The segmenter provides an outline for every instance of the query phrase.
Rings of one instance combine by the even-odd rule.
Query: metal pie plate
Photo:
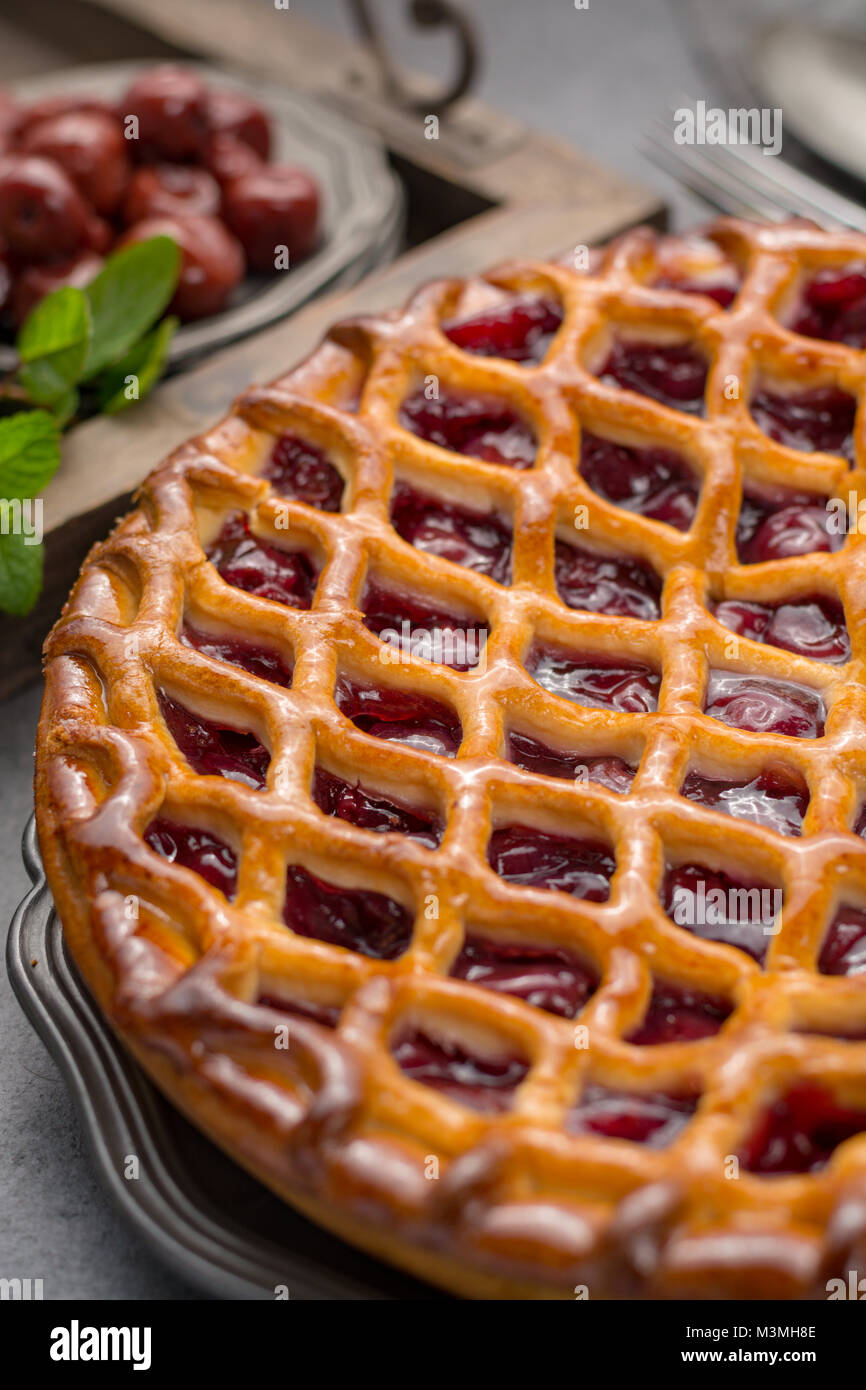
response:
[[[24,860],[33,885],[11,922],[7,945],[7,969],[17,999],[57,1064],[69,1088],[101,1182],[141,1238],[181,1277],[203,1292],[219,1298],[274,1300],[276,1288],[286,1288],[292,1300],[436,1299],[443,1296],[431,1288],[352,1248],[296,1213],[200,1134],[160,1093],[112,1032],[91,998],[67,952],[40,859],[32,818],[23,839]],[[134,1181],[123,1177],[128,1155],[137,1155],[141,1175]]]
[[[210,65],[185,63],[210,83],[239,90],[261,103],[271,117],[274,139],[273,162],[303,165],[317,181],[321,197],[321,234],[318,249],[295,268],[268,276],[248,276],[235,292],[229,307],[221,313],[179,327],[169,351],[169,363],[175,367],[264,328],[326,291],[350,286],[395,255],[402,237],[403,201],[401,186],[389,167],[383,148],[356,125],[309,99],[264,82],[247,82]],[[10,90],[24,104],[51,96],[84,93],[97,99],[118,100],[139,72],[153,66],[152,62],[101,64],[74,68],[14,85]],[[15,353],[8,341],[0,344],[0,371],[15,366]]]

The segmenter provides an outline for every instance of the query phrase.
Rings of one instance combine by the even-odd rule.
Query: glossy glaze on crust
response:
[[[851,1120],[866,1110],[863,982],[817,968],[838,904],[866,905],[866,841],[852,833],[866,786],[863,544],[760,564],[738,564],[734,531],[745,480],[832,495],[861,483],[842,455],[796,452],[761,435],[745,401],[724,394],[727,376],[749,380],[753,362],[794,392],[832,384],[856,397],[864,375],[860,354],[840,344],[796,341],[773,314],[804,259],[864,259],[861,239],[720,222],[713,243],[745,272],[730,308],[692,289],[652,289],[654,260],[669,274],[679,246],[641,231],[613,245],[590,277],[561,266],[510,265],[484,282],[427,286],[400,317],[343,324],[306,364],[269,388],[249,391],[222,426],[180,450],[145,483],[140,506],[91,557],[47,648],[47,684],[37,759],[37,812],[42,852],[70,947],[103,1008],[155,1080],[204,1130],[290,1201],[348,1239],[456,1292],[489,1297],[571,1297],[576,1283],[596,1297],[825,1297],[825,1280],[864,1259],[866,1155]],[[479,612],[489,633],[483,668],[468,673],[410,658],[385,664],[359,604],[370,565],[442,612]],[[658,896],[667,868],[698,863],[737,882],[780,884],[785,904],[763,960],[671,921]],[[514,468],[429,444],[398,423],[421,372],[527,421],[537,445],[532,467]],[[669,450],[700,478],[699,504],[687,530],[614,504],[579,474],[581,427],[630,447]],[[468,933],[486,943],[533,943],[542,922],[544,947],[581,959],[597,986],[573,1018],[454,972]],[[663,323],[709,362],[702,417],[603,380],[605,319],[634,320],[638,342]],[[461,515],[508,517],[511,565],[496,578],[404,540],[388,522],[395,462],[404,483]],[[342,921],[380,894],[413,930],[406,951],[385,959],[291,931],[283,919],[288,864],[340,890]],[[714,617],[716,604],[737,600],[776,605],[806,593],[842,604],[853,649],[850,662],[818,660],[734,634]],[[556,593],[555,538],[641,560],[661,581],[660,620],[571,608]],[[610,849],[610,895],[599,900],[498,874],[486,858],[492,831],[513,826]],[[229,585],[205,557],[229,515],[248,514],[260,541],[310,557],[309,610]],[[271,754],[264,788],[193,772],[156,713],[162,687],[212,725],[246,730]],[[810,789],[800,836],[784,835],[680,796],[687,773],[744,784],[778,763]],[[751,731],[704,713],[709,671],[811,693],[824,714],[812,737]],[[446,824],[439,848],[322,813],[310,793],[319,761],[356,772],[381,801],[436,809]],[[339,680],[452,711],[461,736],[452,756],[358,728],[333,699]],[[562,304],[562,324],[547,344],[501,359],[465,350],[452,333],[498,295]],[[580,703],[530,677],[526,661],[542,652],[578,654],[588,669],[637,668],[662,678],[639,708]],[[279,497],[260,475],[277,439],[292,433],[339,464],[347,485],[341,514]],[[551,778],[506,760],[508,730],[518,725],[554,749],[639,767],[631,789],[614,790],[591,777]],[[144,841],[156,819],[194,827],[238,856],[234,898]],[[239,633],[256,648],[295,654],[290,690],[179,641],[186,606],[216,631]],[[759,1139],[803,1112],[802,1082],[820,1084],[822,1121],[815,1171],[771,1175]],[[495,1110],[472,1105],[473,1088],[503,1077]],[[729,1155],[747,1156],[736,1182],[725,1171]],[[289,1015],[270,1005],[285,993],[300,1005]],[[430,1154],[441,1160],[439,1182],[424,1177]],[[275,1026],[288,1027],[290,1047],[274,1049]]]

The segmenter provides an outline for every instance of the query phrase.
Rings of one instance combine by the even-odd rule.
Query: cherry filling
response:
[[[394,490],[391,507],[391,522],[398,534],[414,547],[489,577],[499,583],[506,584],[510,582],[512,538],[511,530],[494,514],[474,511],[419,493],[404,483],[398,483]]]
[[[517,731],[510,731],[507,737],[506,756],[508,761],[526,771],[545,776],[597,783],[615,793],[624,794],[630,790],[637,769],[616,756],[586,756],[576,753],[553,749],[528,735]]]
[[[823,495],[792,492],[786,489],[760,490],[752,487],[744,492],[735,535],[738,558],[742,564],[755,564],[819,552],[836,552],[844,545],[845,535],[830,529],[830,514],[827,509],[827,500]]]
[[[202,718],[162,691],[158,694],[159,708],[167,727],[179,750],[194,771],[201,775],[216,775],[240,782],[257,790],[265,786],[270,754],[254,734]]]
[[[715,609],[715,617],[726,628],[753,641],[766,643],[812,659],[832,663],[846,662],[850,656],[850,643],[843,607],[835,601],[812,595],[795,601],[774,605],[766,605],[744,600],[729,600],[719,603]]]
[[[442,332],[455,344],[466,352],[487,357],[498,357],[522,363],[536,364],[542,360],[563,319],[562,305],[552,299],[528,295],[522,295],[482,310],[466,318],[442,324]]]
[[[419,750],[449,757],[455,756],[463,736],[458,716],[451,708],[429,697],[409,691],[363,686],[342,677],[338,680],[335,694],[338,707],[359,729],[373,737],[402,743]]]
[[[515,824],[494,830],[488,843],[487,858],[491,868],[508,883],[566,893],[591,901],[601,902],[609,899],[610,881],[616,867],[614,858],[608,846],[602,843],[544,831],[531,826]]]
[[[481,659],[489,633],[487,626],[481,622],[470,623],[436,608],[419,598],[406,594],[397,595],[372,581],[367,585],[362,601],[365,614],[364,625],[386,643],[393,653],[392,661],[399,662],[401,654],[416,657],[465,671],[475,667]]]
[[[866,346],[866,265],[856,263],[846,267],[828,267],[818,272],[805,288],[801,304],[791,327],[796,332],[810,337],[840,342],[859,349]]]
[[[730,1004],[721,999],[666,984],[656,983],[643,1023],[625,1040],[635,1045],[657,1045],[671,1043],[696,1041],[716,1034],[732,1011]]]
[[[669,869],[664,880],[661,897],[664,909],[673,922],[703,939],[735,946],[762,963],[775,930],[777,915],[781,905],[781,893],[762,881],[736,879],[698,864],[688,864]]]
[[[286,896],[283,914],[284,922],[298,935],[349,949],[371,958],[393,960],[403,954],[411,942],[413,915],[401,904],[384,894],[364,889],[348,889],[322,880],[297,865],[290,865],[287,870]]]
[[[312,1021],[326,1027],[334,1028],[338,1025],[341,1009],[337,1006],[329,1005],[307,999],[289,999],[269,993],[262,993],[256,1001],[258,1006]]]
[[[800,834],[809,799],[808,789],[804,781],[781,771],[767,770],[745,783],[704,777],[695,772],[689,772],[680,791],[683,797],[721,813],[748,820],[784,835],[796,836]]]
[[[534,1006],[562,1017],[571,1018],[588,1002],[598,985],[598,975],[588,968],[572,953],[564,949],[503,942],[475,936],[468,936],[462,950],[450,972],[451,976],[495,991],[512,995]]]
[[[527,671],[543,688],[554,694],[585,707],[607,709],[628,713],[642,713],[656,710],[661,676],[649,667],[640,663],[608,662],[594,655],[582,657],[564,650],[538,644],[530,651],[526,664]]]
[[[660,612],[659,599],[662,582],[649,567],[635,561],[603,555],[557,540],[555,546],[555,581],[560,598],[571,608],[650,620],[658,618]]]
[[[840,455],[853,464],[853,432],[856,410],[856,399],[838,387],[824,386],[789,394],[775,391],[764,385],[753,395],[750,408],[755,422],[768,437],[796,450],[810,452],[818,450]]]
[[[180,634],[180,641],[186,646],[199,651],[207,656],[238,667],[262,679],[286,688],[291,684],[292,672],[279,655],[267,648],[258,646],[239,638],[221,638],[193,627],[189,622],[185,622]]]
[[[866,1129],[866,1112],[841,1105],[826,1088],[813,1082],[804,1081],[796,1084],[762,1116],[740,1154],[741,1163],[750,1172],[770,1175],[803,1174],[823,1169],[838,1146]]]
[[[667,524],[681,531],[689,530],[698,505],[699,483],[683,459],[672,451],[656,448],[630,448],[585,432],[581,441],[579,472],[589,487],[606,500],[629,511]]]
[[[708,683],[704,713],[729,726],[753,732],[774,733],[800,738],[816,738],[823,736],[825,709],[821,697],[811,689],[791,682],[759,677],[743,676],[721,671],[711,671]]]
[[[144,834],[144,840],[154,851],[170,862],[192,870],[229,898],[234,897],[237,877],[237,856],[229,845],[209,832],[158,817],[148,827]]]
[[[846,905],[838,910],[823,942],[818,967],[821,974],[847,976],[861,975],[866,971],[866,912]]]
[[[704,395],[708,366],[706,359],[691,345],[684,343],[668,344],[617,339],[599,375],[604,384],[619,386],[649,397],[671,408],[695,414],[703,414]]]
[[[314,776],[312,794],[316,804],[325,814],[338,817],[364,830],[401,833],[434,850],[441,841],[443,828],[440,819],[431,814],[423,813],[379,795],[374,795],[358,783],[354,785],[317,766]]]
[[[226,582],[251,594],[300,609],[309,609],[318,579],[317,569],[308,555],[301,551],[287,551],[260,540],[251,533],[247,516],[239,512],[228,516],[218,537],[207,549],[206,554]]]
[[[329,512],[339,512],[342,500],[345,482],[337,469],[329,462],[321,450],[293,434],[287,433],[279,438],[261,475],[271,482],[276,492],[285,497],[295,499],[313,507]]]
[[[512,1055],[499,1058],[483,1058],[468,1052],[454,1041],[436,1041],[419,1029],[409,1029],[396,1038],[392,1046],[392,1054],[399,1067],[410,1079],[431,1087],[474,1109],[486,1112],[501,1112],[508,1108],[515,1090],[524,1079],[528,1071],[528,1065],[522,1058]]]
[[[648,1145],[654,1148],[666,1148],[679,1134],[697,1109],[697,1098],[688,1096],[681,1097],[659,1093],[641,1095],[616,1092],[599,1085],[591,1084],[584,1087],[581,1099],[566,1118],[565,1127],[572,1134],[591,1134]]]
[[[399,414],[400,424],[419,437],[452,452],[475,457],[487,462],[519,469],[531,468],[536,456],[536,440],[529,426],[510,406],[493,396],[478,394],[444,394],[428,401],[422,388],[405,399]]]

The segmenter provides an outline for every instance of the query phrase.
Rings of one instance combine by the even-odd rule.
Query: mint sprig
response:
[[[85,290],[92,320],[92,333],[83,374],[84,379],[91,380],[103,369],[122,358],[163,313],[172,298],[180,270],[180,249],[170,237],[160,236],[125,247],[109,258],[100,272]]]
[[[24,322],[17,341],[17,349],[21,365],[19,378],[32,403],[50,406],[68,394],[80,377],[86,361],[92,337],[92,318],[87,298],[82,289],[64,286],[38,303]]]
[[[116,414],[134,404],[149,391],[162,374],[170,341],[178,325],[178,319],[168,316],[136,343],[132,347],[121,360],[105,370],[98,380],[97,401],[102,414]]]
[[[62,287],[36,305],[21,327],[16,344],[19,360],[15,381],[3,395],[6,408],[17,412],[0,417],[0,611],[21,616],[30,611],[41,592],[43,564],[42,545],[33,502],[60,464],[60,431],[81,413],[118,413],[146,395],[162,374],[177,319],[160,317],[173,297],[180,271],[181,252],[172,238],[158,237],[124,248],[107,259],[101,272],[85,288]]]

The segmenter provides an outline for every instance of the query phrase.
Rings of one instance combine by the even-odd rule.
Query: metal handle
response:
[[[377,63],[385,86],[395,103],[402,107],[423,113],[442,114],[471,88],[478,68],[479,47],[474,27],[456,0],[410,0],[409,17],[417,27],[428,29],[448,27],[453,31],[458,47],[458,70],[450,85],[443,91],[420,100],[411,93],[400,74],[398,66],[389,52],[387,42],[370,0],[348,0],[361,35],[367,43]]]

